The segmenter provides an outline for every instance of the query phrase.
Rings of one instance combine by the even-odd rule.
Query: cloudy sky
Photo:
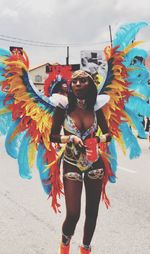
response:
[[[64,64],[66,60],[66,46],[70,45],[70,63],[79,63],[80,55],[80,50],[89,49],[102,49],[110,43],[109,25],[111,25],[112,35],[114,36],[116,30],[119,25],[125,23],[130,22],[145,21],[150,22],[150,13],[149,15],[150,4],[149,0],[68,0],[4,0],[0,0],[0,8],[1,12],[0,19],[0,47],[8,49],[11,46],[23,46],[29,56],[31,68],[32,67],[48,62],[52,63],[57,61]],[[145,39],[144,47],[150,50],[150,27],[147,27],[140,31],[137,39]]]

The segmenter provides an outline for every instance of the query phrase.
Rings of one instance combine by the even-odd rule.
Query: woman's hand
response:
[[[76,145],[84,146],[84,144],[81,138],[80,138],[75,135],[71,135],[70,138],[71,143],[72,142]]]
[[[80,138],[75,135],[71,135],[70,138],[70,142],[73,142],[75,145],[76,146],[80,148],[81,149],[85,150],[86,147],[85,146],[81,138]]]

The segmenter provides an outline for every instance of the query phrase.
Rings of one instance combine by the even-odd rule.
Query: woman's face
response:
[[[90,85],[89,82],[88,78],[86,77],[79,77],[72,79],[72,90],[75,96],[80,99],[85,99],[88,93],[88,89]]]
[[[61,88],[63,92],[66,92],[67,94],[68,90],[68,85],[65,83],[63,83]]]

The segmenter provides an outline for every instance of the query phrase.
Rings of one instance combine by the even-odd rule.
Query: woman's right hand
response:
[[[71,142],[72,142],[77,146],[80,148],[85,148],[85,146],[81,138],[80,138],[75,135],[71,135]]]

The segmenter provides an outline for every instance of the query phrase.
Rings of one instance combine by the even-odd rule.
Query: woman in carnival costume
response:
[[[69,253],[70,241],[73,234],[80,215],[81,205],[81,196],[83,184],[84,182],[86,193],[86,216],[84,228],[83,244],[80,248],[81,253],[90,253],[91,249],[90,244],[95,229],[102,187],[102,181],[104,174],[104,165],[101,157],[98,153],[98,142],[107,142],[111,140],[111,136],[104,116],[100,108],[109,101],[109,95],[101,95],[97,96],[97,89],[95,84],[91,75],[84,71],[79,70],[73,73],[70,89],[68,96],[68,100],[61,101],[56,108],[53,119],[53,123],[51,133],[51,142],[67,144],[64,152],[63,167],[63,177],[66,206],[66,218],[63,224],[62,231],[62,242],[60,248],[60,253]],[[99,125],[103,133],[103,137],[96,136]],[[86,141],[91,141],[94,150],[94,154],[91,153],[93,152]],[[60,135],[62,125],[64,129],[64,135]]]
[[[63,191],[63,185],[60,178],[60,164],[63,157],[63,173],[64,189],[67,213],[62,230],[62,241],[59,249],[60,254],[69,254],[70,240],[73,233],[80,214],[80,200],[83,182],[84,182],[86,191],[86,219],[84,229],[83,244],[80,248],[80,254],[86,254],[91,253],[90,243],[94,232],[100,199],[101,196],[107,207],[110,205],[105,189],[108,180],[113,183],[116,181],[117,159],[116,143],[119,143],[124,153],[128,150],[130,159],[137,157],[142,153],[135,132],[141,137],[145,137],[144,129],[138,115],[150,117],[150,106],[147,102],[150,97],[150,90],[148,86],[149,72],[143,64],[132,63],[135,56],[139,56],[145,59],[148,55],[143,49],[137,48],[138,42],[134,41],[135,36],[139,29],[147,26],[147,22],[138,22],[125,25],[121,27],[114,38],[112,47],[105,47],[104,52],[108,66],[108,70],[106,78],[103,84],[96,89],[94,82],[90,74],[86,72],[80,71],[74,73],[71,79],[68,75],[71,84],[68,97],[58,93],[59,99],[55,100],[41,95],[32,84],[28,74],[29,64],[28,59],[25,53],[12,54],[6,50],[0,50],[0,82],[1,86],[0,95],[0,133],[6,136],[5,144],[7,153],[12,157],[18,160],[19,170],[20,176],[28,179],[32,178],[31,170],[36,158],[36,162],[43,188],[52,200],[52,207],[56,212],[60,210],[58,199]],[[60,135],[61,126],[64,126],[64,134]],[[60,147],[59,143],[65,144]],[[92,147],[90,142],[92,137]]]

